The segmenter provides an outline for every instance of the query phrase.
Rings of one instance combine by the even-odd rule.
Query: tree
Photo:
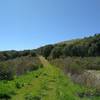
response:
[[[63,54],[62,49],[64,49],[58,46],[54,48],[53,49],[51,52],[50,57],[56,59],[54,58],[58,58]]]
[[[42,47],[37,50],[37,53],[44,56],[46,59],[50,54],[51,52],[54,47],[53,45],[47,45],[43,47]]]
[[[72,47],[74,46],[70,45],[66,45],[63,50],[63,55],[66,56],[71,56],[72,54]]]
[[[32,50],[31,49],[30,54],[32,57],[36,57],[36,51]]]

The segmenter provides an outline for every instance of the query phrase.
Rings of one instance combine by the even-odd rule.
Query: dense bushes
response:
[[[43,70],[40,68],[40,69],[34,72],[29,72],[25,74],[20,76],[21,77],[16,77],[12,80],[11,81],[7,80],[0,80],[0,100],[13,100],[12,96],[18,95],[17,94],[18,92],[16,91],[22,88],[26,87],[30,85],[30,89],[31,87],[31,83],[32,85],[33,81],[36,77],[36,75],[40,75],[38,74],[42,73]]]
[[[81,40],[79,40],[71,44],[66,45],[64,48],[63,55],[66,56],[79,56],[83,57],[90,56],[100,56],[100,34],[97,35],[96,35],[93,37],[85,38]]]
[[[61,58],[55,59],[50,60],[51,63],[60,68],[64,70],[64,72],[68,72],[66,73],[71,72],[72,74],[75,73],[80,73],[85,70],[87,69],[90,70],[100,70],[100,57],[83,57],[85,58],[79,57],[69,57],[65,58]]]
[[[83,57],[84,56],[88,56],[88,50],[87,52],[88,48],[85,46],[79,46],[75,45],[77,46],[71,45],[69,46],[64,47],[63,55],[66,56],[79,56]]]
[[[0,80],[12,80],[14,77],[15,76],[17,75],[18,76],[26,73],[32,71],[39,69],[39,67],[42,67],[42,65],[38,58],[39,57],[33,57],[28,56],[24,57],[20,57],[12,60],[4,61],[0,62]]]
[[[72,41],[70,42],[68,41],[60,43],[53,45],[41,47],[42,48],[40,48],[36,50],[41,52],[39,53],[44,56],[46,58],[53,58],[53,59],[61,57],[75,56],[82,57],[96,56],[100,56],[100,34],[97,34],[92,37],[90,37],[78,40],[75,41],[74,39],[72,43]]]
[[[38,65],[39,60],[36,60],[37,53],[39,56],[39,54],[44,56],[45,58],[49,59],[64,58],[71,56],[72,57],[83,57],[96,56],[100,56],[100,34],[99,34],[95,35],[95,36],[82,39],[71,42],[66,42],[53,45],[49,45],[39,48],[35,50],[31,50],[17,51],[8,51],[0,52],[0,80],[2,79],[6,79],[10,80],[13,79],[14,74],[19,75],[21,75],[29,71],[38,69],[39,63]],[[90,65],[86,68],[93,69],[94,69],[94,65]],[[75,66],[75,64],[77,68],[79,66],[76,63],[70,62],[71,63]],[[99,69],[98,65],[96,63],[95,68],[95,69]],[[32,58],[36,57],[35,58],[35,59]]]
[[[8,81],[0,81],[0,100],[10,100],[11,99],[11,95],[14,95],[15,93],[15,92],[14,85],[13,87],[11,83],[10,85]]]
[[[78,56],[82,57],[95,56],[100,56],[100,34],[97,34],[95,35],[91,37],[91,36],[87,38],[76,40],[70,41],[72,42],[68,41],[67,43],[67,41],[53,45],[47,45],[39,48],[35,50],[31,50],[17,51],[11,50],[13,51],[6,51],[0,52],[0,61],[2,61],[12,59],[19,57],[26,56],[30,56],[35,57],[37,54],[42,55],[46,58],[56,58],[64,56],[64,57],[71,56]]]
[[[51,52],[50,57],[54,59],[55,58],[59,58],[62,54],[62,48],[58,46],[54,48]]]
[[[46,58],[49,57],[51,52],[54,47],[53,45],[47,45],[43,47],[41,47],[36,50],[37,54],[42,55]]]
[[[35,50],[27,50],[21,51],[17,51],[11,50],[13,51],[4,51],[0,52],[0,61],[3,61],[16,58],[19,57],[26,56],[30,56],[35,57],[36,55]]]
[[[3,79],[8,80],[12,80],[14,77],[15,71],[13,66],[11,66],[13,65],[8,62],[1,62],[0,65],[0,80],[5,80]]]
[[[8,51],[0,52],[0,80],[11,80],[13,79],[15,75],[21,75],[29,71],[35,70],[39,68],[40,64],[40,61],[37,59],[35,51],[33,50],[29,51],[31,50],[18,51],[20,52],[16,51],[15,51],[11,50],[13,51]]]

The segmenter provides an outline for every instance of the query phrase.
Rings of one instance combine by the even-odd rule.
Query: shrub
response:
[[[18,82],[16,82],[15,86],[16,84],[16,88],[20,89],[20,88],[24,87],[22,86],[24,85]]]
[[[68,57],[64,58],[59,58],[50,60],[51,63],[56,66],[64,70],[64,72],[79,73],[83,72],[85,69],[94,70],[100,70],[100,57],[83,57],[85,58],[79,57]]]
[[[11,99],[11,95],[7,93],[4,94],[0,93],[0,99],[3,100],[7,100]]]
[[[32,57],[36,57],[36,53],[33,49],[32,51],[31,49],[30,54]]]
[[[14,77],[14,69],[12,68],[12,64],[11,66],[9,62],[1,62],[0,65],[0,80],[12,80]]]
[[[59,58],[63,53],[62,52],[62,48],[58,46],[54,48],[53,49],[51,52],[50,57],[54,59],[57,58]]]
[[[48,58],[51,52],[54,47],[53,45],[46,45],[46,46],[39,48],[36,50],[37,54],[39,54],[45,57],[46,58]]]
[[[31,94],[29,94],[25,96],[25,100],[41,100],[41,97],[39,96],[35,96]]]

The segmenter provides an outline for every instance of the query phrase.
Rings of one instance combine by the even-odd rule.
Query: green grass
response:
[[[81,98],[77,95],[80,93],[81,95],[81,93],[90,92],[88,91],[94,92],[94,90],[86,88],[83,87],[73,83],[67,76],[65,76],[61,70],[51,65],[42,57],[40,57],[41,60],[44,65],[44,67],[39,69],[36,71],[31,72],[17,78],[16,78],[12,81],[1,81],[0,84],[0,94],[2,93],[10,95],[11,99],[14,100],[99,100],[100,98],[100,97],[97,97],[93,96],[92,99],[89,97],[85,96]]]

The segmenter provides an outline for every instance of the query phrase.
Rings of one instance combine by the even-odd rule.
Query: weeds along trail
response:
[[[31,78],[30,83],[26,84],[25,86],[20,89],[19,88],[14,96],[12,96],[12,100],[91,100],[91,98],[85,97],[84,97],[80,99],[81,98],[77,95],[80,93],[84,93],[85,90],[86,92],[85,88],[82,87],[73,83],[69,78],[67,78],[62,71],[54,66],[51,65],[44,57],[40,56],[39,57],[39,58],[41,61],[44,67],[39,69],[35,72],[32,72],[36,74],[31,74],[31,76],[29,76],[34,78]],[[95,98],[92,100],[99,100],[98,98],[96,99]]]

